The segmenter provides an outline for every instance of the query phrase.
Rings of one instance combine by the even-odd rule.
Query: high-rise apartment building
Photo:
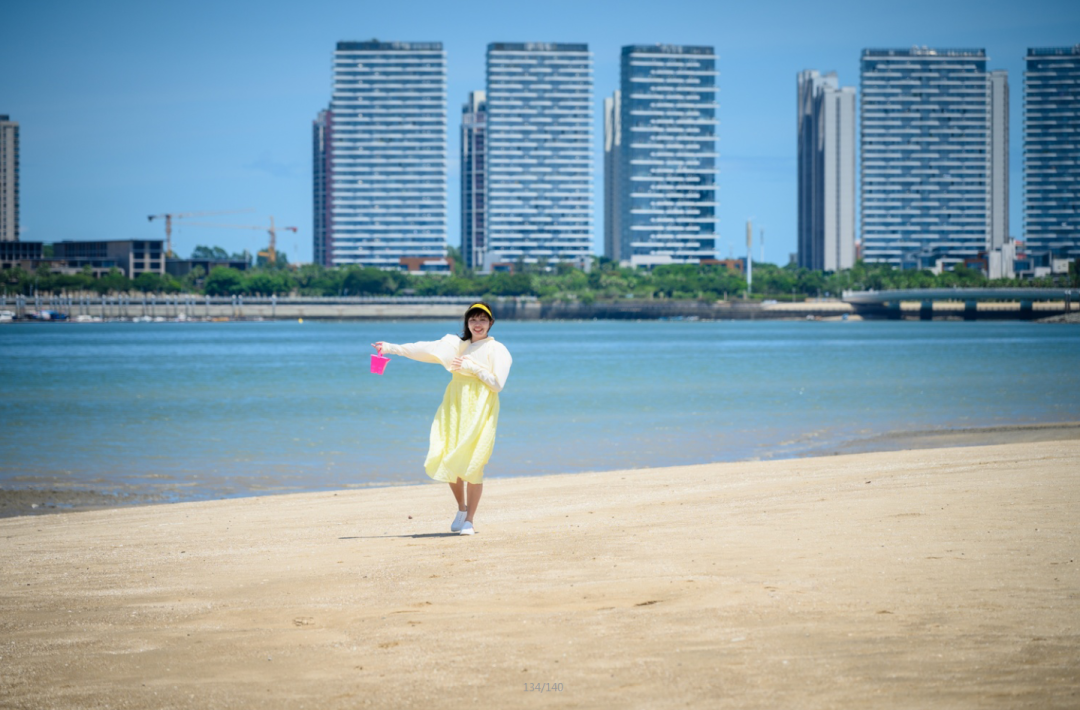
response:
[[[852,268],[855,260],[855,141],[856,99],[853,87],[840,87],[835,71],[822,75],[812,69],[798,73],[797,79],[798,165],[798,265],[805,269],[831,271]]]
[[[1024,86],[1024,231],[1027,251],[1046,267],[1051,259],[1080,259],[1080,44],[1072,47],[1032,48],[1027,52]]]
[[[19,123],[11,121],[9,115],[0,115],[0,241],[19,241]]]
[[[487,209],[486,204],[486,173],[487,139],[486,130],[487,108],[485,91],[472,91],[462,108],[461,149],[461,256],[465,266],[471,269],[481,269],[484,262]]]
[[[621,91],[616,90],[611,97],[605,98],[603,106],[604,114],[604,256],[616,262],[622,261],[622,250],[619,201],[621,185],[620,163],[622,140],[621,109]]]
[[[606,163],[606,198],[614,201],[604,209],[613,216],[610,237],[604,240],[607,256],[639,267],[675,263],[699,263],[705,259],[715,259],[717,188],[717,76],[714,48],[701,46],[633,45],[622,47],[620,88],[617,109],[612,102],[610,122],[605,116],[605,151],[610,141],[614,158]]]
[[[484,265],[503,262],[530,264],[563,261],[581,262],[591,255],[593,216],[592,181],[592,58],[586,44],[532,43],[491,43],[487,51],[487,225]]]
[[[333,95],[329,109],[316,120],[314,157],[315,235],[315,253],[328,265],[359,264],[384,268],[401,268],[403,258],[445,256],[447,229],[447,123],[446,56],[441,43],[371,42],[338,42],[333,61]]]
[[[984,49],[932,49],[915,47],[909,50],[864,49],[861,60],[861,230],[864,258],[870,262],[885,262],[901,268],[951,267],[992,248],[993,224],[998,223],[993,196],[994,175],[1008,167],[998,164],[1005,153],[993,142],[1007,134],[993,129],[992,121],[1007,121],[1007,103],[994,107],[995,80],[986,72],[987,57]]]

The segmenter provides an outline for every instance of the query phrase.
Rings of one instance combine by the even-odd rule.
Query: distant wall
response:
[[[258,298],[183,296],[90,296],[0,297],[0,310],[13,311],[18,319],[38,310],[58,311],[70,317],[87,316],[111,319],[153,318],[207,320],[292,319],[387,320],[424,319],[459,319],[472,300],[456,298],[435,299],[409,298]],[[572,302],[542,302],[535,299],[491,299],[496,320],[636,320],[690,318],[706,320],[759,320],[857,317],[868,318],[940,319],[944,318],[1011,319],[1054,316],[1065,312],[1064,302],[1036,302],[1030,310],[1022,311],[1019,303],[979,302],[975,311],[966,311],[964,302],[935,301],[932,312],[922,309],[920,302],[903,302],[898,309],[875,305],[854,305],[835,300],[794,303],[724,302],[654,299],[631,299],[590,303]]]
[[[501,302],[495,305],[497,318],[520,320],[583,320],[600,319],[611,320],[632,319],[695,318],[714,320],[772,319],[839,316],[845,313],[855,313],[850,305],[835,302],[763,305],[755,302],[712,302],[681,300],[628,300],[587,303],[573,302]]]

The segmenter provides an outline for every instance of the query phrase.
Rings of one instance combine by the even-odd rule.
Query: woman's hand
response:
[[[384,341],[380,341],[372,343],[372,347],[374,347],[377,351],[380,356],[382,355],[383,351]]]
[[[451,371],[460,373],[471,376],[475,376],[476,370],[476,363],[472,359],[467,356],[460,356],[451,361]]]

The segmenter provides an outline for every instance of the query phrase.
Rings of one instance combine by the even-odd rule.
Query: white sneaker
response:
[[[459,534],[464,535],[474,535],[475,531],[471,522],[464,522]]]
[[[456,515],[450,529],[451,529],[451,532],[460,532],[463,524],[467,515],[467,511],[459,511]]]

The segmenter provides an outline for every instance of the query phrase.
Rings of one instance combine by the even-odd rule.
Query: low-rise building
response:
[[[162,240],[110,240],[108,241],[62,241],[53,244],[53,257],[57,260],[65,261],[70,268],[79,269],[85,266],[90,266],[95,269],[104,269],[117,268],[129,278],[134,279],[143,273],[165,274],[165,256]]]
[[[16,242],[0,242],[0,271],[18,268],[26,272],[35,272],[43,266],[52,274],[74,275],[82,272],[88,264],[76,261],[72,265],[65,259],[46,254],[45,243],[20,241]],[[99,279],[117,265],[111,261],[105,260],[95,264],[89,264],[92,276]]]
[[[1017,253],[1017,242],[1013,240],[1007,240],[999,247],[988,251],[986,257],[987,264],[985,272],[989,279],[1015,278],[1015,264]]]
[[[746,257],[740,258],[716,259],[707,259],[700,262],[704,265],[719,265],[724,267],[730,272],[741,276],[745,276],[746,270]]]
[[[0,241],[0,268],[9,269],[22,265],[22,262],[29,262],[41,260],[43,253],[43,243],[39,242],[11,241]]]
[[[450,274],[453,270],[453,259],[449,257],[401,257],[399,260],[400,270],[405,271],[413,275],[430,274]]]
[[[202,258],[180,259],[167,258],[165,264],[165,273],[180,279],[187,275],[197,268],[201,268],[204,274],[209,274],[214,267],[224,267],[240,271],[246,271],[250,263],[245,259],[216,259]]]

